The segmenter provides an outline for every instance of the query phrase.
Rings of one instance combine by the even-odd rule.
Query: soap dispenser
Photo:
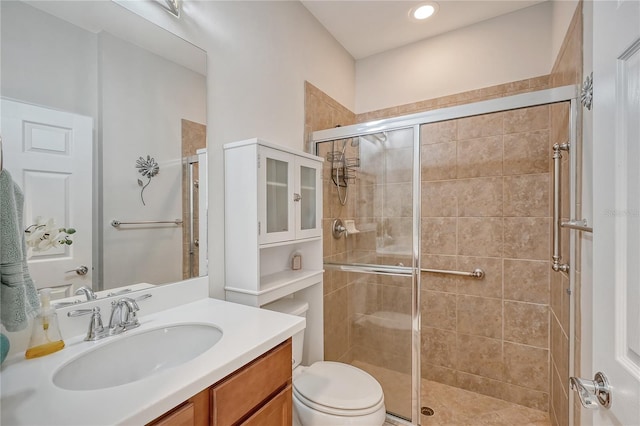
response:
[[[40,311],[34,321],[28,349],[25,353],[25,358],[30,359],[47,355],[63,349],[65,345],[59,329],[57,315],[55,311],[50,305],[50,297],[51,289],[45,288],[40,291],[41,306]]]

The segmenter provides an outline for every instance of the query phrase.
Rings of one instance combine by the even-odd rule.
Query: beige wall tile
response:
[[[503,168],[503,160],[502,156],[503,144],[503,136],[494,136],[485,138],[466,140],[457,142],[457,178],[466,178],[496,176],[501,176]]]
[[[496,217],[502,216],[503,212],[503,177],[490,177],[488,178],[459,179],[456,183],[458,206],[458,216],[463,217],[481,217],[485,216]]]
[[[552,408],[559,425],[568,425],[568,397],[563,391],[560,378],[556,372],[552,371],[551,387],[552,401]]]
[[[561,378],[560,385],[563,389],[565,393],[568,393],[569,367],[569,340],[566,334],[562,330],[558,321],[553,314],[550,320],[550,327],[551,337],[550,341],[551,349],[551,362],[560,378]]]
[[[496,398],[503,399],[504,390],[503,390],[505,383],[485,377],[466,373],[459,371],[457,374],[457,387]]]
[[[521,405],[543,411],[548,411],[549,407],[549,393],[538,391],[528,388],[505,383],[503,390],[503,395],[502,399]]]
[[[411,309],[412,291],[410,285],[405,288],[398,286],[389,286],[385,285],[382,289],[382,310],[385,311],[402,313],[410,315]]]
[[[456,178],[456,153],[457,141],[436,144],[426,145],[422,146],[421,160],[422,174],[422,179],[427,181],[438,180],[446,180]]]
[[[551,160],[551,154],[549,148],[549,130],[538,130],[525,133],[519,133],[509,134],[504,136],[504,160],[503,165],[504,175],[513,175],[543,173],[548,173]]]
[[[504,216],[510,216],[543,217],[550,217],[550,181],[548,172],[541,174],[517,175],[504,177]]]
[[[549,128],[549,106],[547,105],[538,106],[508,111],[504,113],[504,134],[527,132]]]
[[[422,208],[422,217],[452,217],[457,216],[458,204],[457,202],[456,181],[426,181],[422,182],[421,187],[422,194],[421,198]]]
[[[449,120],[440,122],[425,124],[421,126],[420,136],[421,138],[421,144],[436,144],[453,141],[457,140],[457,132],[458,120]]]
[[[495,298],[502,298],[503,292],[503,284],[502,259],[498,258],[480,257],[465,257],[459,256],[457,259],[458,270],[463,271],[472,271],[477,268],[481,268],[485,273],[484,279],[478,279],[470,277],[459,277],[457,280],[457,290],[458,294],[472,295]]]
[[[422,236],[421,241],[422,249],[422,253],[427,254],[451,255],[456,254],[456,225],[457,219],[453,218],[423,218],[421,230]]]
[[[463,118],[458,120],[458,140],[473,139],[482,138],[490,136],[503,135],[503,113],[493,113],[491,114],[487,114]]]
[[[421,373],[423,378],[452,386],[456,386],[457,382],[457,371],[449,368],[438,366],[424,362],[424,357],[421,359],[422,363],[422,369]]]
[[[343,288],[325,296],[324,311],[324,317],[325,341],[329,344],[325,344],[325,359],[330,360],[337,360],[347,352],[349,348],[349,330],[347,298],[347,290],[344,286]]]
[[[483,336],[498,339],[502,339],[502,301],[499,299],[462,295],[457,295],[457,329],[458,333],[468,334],[476,336]]]
[[[505,342],[504,347],[505,377],[506,382],[517,385],[522,385],[539,391],[548,392],[549,380],[549,351],[545,349]]]
[[[511,300],[534,303],[545,304],[549,304],[549,293],[550,267],[548,261],[532,261],[524,260],[504,259],[504,299]]]
[[[381,302],[382,294],[382,287],[375,282],[367,281],[352,281],[348,286],[348,314],[350,317],[357,314],[371,314],[380,311],[382,306]]]
[[[542,305],[518,302],[504,301],[504,339],[511,342],[524,344],[547,349],[549,346],[549,314],[547,305]]]
[[[504,217],[504,256],[508,258],[519,259],[544,260],[549,259],[550,235],[550,218],[534,218]]]
[[[502,341],[500,340],[477,336],[458,334],[457,339],[457,351],[456,368],[461,371],[493,379],[498,380],[503,380],[504,372],[504,365],[502,349]]]
[[[456,332],[426,327],[422,331],[422,353],[427,363],[443,367],[454,368],[456,365],[456,357],[458,352],[456,350]]]
[[[421,291],[422,298],[421,299],[422,323],[423,327],[430,327],[451,330],[456,330],[456,295],[452,293],[437,292],[426,290]]]
[[[458,218],[458,241],[457,254],[468,256],[499,257],[503,255],[503,218],[490,218]]]

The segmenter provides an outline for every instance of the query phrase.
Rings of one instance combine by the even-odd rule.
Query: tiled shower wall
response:
[[[569,281],[567,274],[552,272],[551,284],[550,321],[551,368],[550,375],[550,389],[551,393],[550,416],[553,425],[564,426],[569,424],[569,410],[574,409],[574,424],[580,424],[580,406],[578,398],[574,398],[574,407],[569,407],[569,348],[572,343],[575,349],[574,368],[576,375],[581,371],[580,366],[581,315],[579,311],[581,290],[581,257],[578,250],[571,266],[576,272],[575,286],[573,296],[568,295]],[[581,1],[577,7],[550,76],[550,86],[555,87],[573,84],[580,84],[583,78],[583,18],[582,14],[583,6]],[[569,111],[567,106],[559,104],[552,106],[551,143],[564,143],[568,141]],[[568,167],[568,156],[564,155],[561,165],[562,185],[562,217],[568,220],[569,204],[568,177],[571,172]],[[578,105],[578,131],[576,143],[573,147],[576,157],[580,159],[582,139],[580,132],[582,107]],[[573,297],[576,309],[575,320],[575,341],[570,343],[570,311],[571,297]],[[564,228],[561,233],[561,239],[563,250],[563,259],[568,259],[569,231]],[[581,218],[581,183],[578,177],[576,194],[576,218]],[[581,176],[581,161],[577,160],[578,170],[574,171],[577,176]]]
[[[421,130],[422,172],[422,267],[470,271],[479,266],[487,273],[483,280],[422,273],[422,374],[425,378],[546,411],[549,403],[549,293],[550,203],[549,146],[550,106],[540,106],[424,125]]]

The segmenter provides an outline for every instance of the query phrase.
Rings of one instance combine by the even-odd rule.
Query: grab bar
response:
[[[127,222],[116,220],[115,219],[111,221],[111,225],[116,228],[122,225],[136,225],[159,224],[171,224],[180,225],[184,222],[181,219],[177,219],[169,221],[131,221]]]
[[[553,179],[553,244],[552,265],[552,269],[557,272],[561,271],[564,272],[569,272],[569,265],[560,263],[561,259],[560,236],[561,229],[560,208],[560,190],[561,192],[560,183],[560,164],[562,156],[562,151],[569,151],[570,146],[569,142],[564,144],[553,144],[553,151],[554,174]]]
[[[485,276],[485,272],[480,268],[475,268],[472,272],[460,271],[449,270],[427,269],[421,269],[422,272],[433,273],[453,275],[471,277],[478,279],[483,279]]]

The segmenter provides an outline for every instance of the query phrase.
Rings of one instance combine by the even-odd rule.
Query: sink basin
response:
[[[93,350],[84,353],[63,366],[54,373],[53,381],[56,386],[69,390],[97,390],[131,383],[148,377],[161,371],[169,369],[189,361],[213,347],[222,337],[222,331],[214,326],[202,324],[181,324],[151,330],[137,334],[111,337],[106,339],[114,339]]]

